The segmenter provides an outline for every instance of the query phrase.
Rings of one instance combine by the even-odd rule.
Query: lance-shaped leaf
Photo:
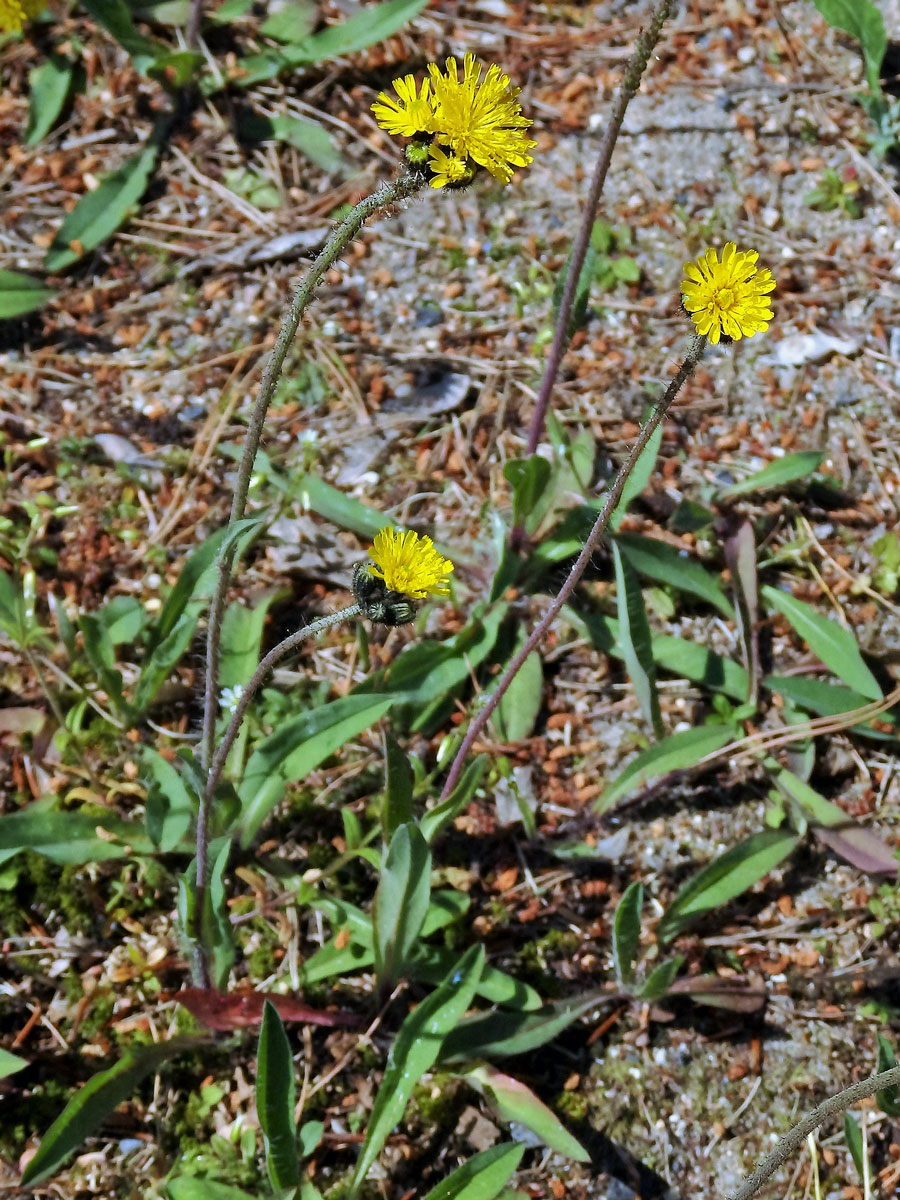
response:
[[[732,738],[733,732],[730,727],[722,725],[710,725],[682,731],[669,736],[639,754],[608,786],[595,803],[595,808],[601,812],[608,810],[616,801],[673,771],[691,768],[702,758],[716,751]]]
[[[629,885],[617,906],[613,924],[613,954],[617,979],[621,987],[627,987],[632,983],[634,976],[634,968],[638,953],[640,937],[640,919],[643,900],[643,889],[640,882],[636,881]]]
[[[590,1161],[590,1155],[562,1124],[552,1111],[522,1082],[497,1070],[488,1064],[482,1064],[464,1073],[461,1077],[487,1098],[503,1121],[524,1126],[537,1136],[543,1144],[563,1155],[580,1162]]]
[[[502,1144],[486,1149],[465,1162],[428,1193],[424,1200],[493,1200],[503,1188],[519,1164],[525,1149],[524,1145]]]
[[[373,908],[373,928],[376,971],[382,990],[389,990],[401,975],[418,938],[428,908],[430,891],[431,855],[426,842],[415,824],[404,824],[398,827],[392,839],[382,868]]]
[[[456,1026],[472,1002],[484,962],[484,946],[476,945],[467,950],[441,985],[417,1006],[404,1021],[391,1048],[381,1086],[374,1102],[364,1143],[352,1182],[351,1194],[355,1196],[389,1135],[400,1119],[417,1081],[435,1064],[445,1038]]]
[[[817,838],[857,868],[871,874],[897,875],[898,865],[895,851],[881,840],[876,833],[860,824],[789,770],[778,767],[774,760],[767,758],[767,766],[774,772],[774,779],[779,791],[796,805],[810,823]]]
[[[656,932],[659,942],[668,941],[701,915],[726,903],[745,891],[763,878],[791,853],[799,841],[798,835],[789,830],[766,829],[749,837],[705,867],[682,888],[658,924]]]
[[[642,711],[657,738],[661,738],[663,733],[648,619],[638,578],[630,564],[623,556],[616,542],[612,542],[615,571],[620,643],[627,671]]]
[[[755,708],[757,704],[760,673],[758,638],[758,623],[759,617],[757,564],[755,540],[752,524],[745,519],[725,540],[725,554],[736,594],[739,631],[744,650],[745,663],[748,671],[748,690],[744,699]]]
[[[267,1168],[272,1185],[275,1189],[299,1186],[300,1178],[294,1109],[296,1097],[293,1059],[286,1032],[276,1009],[270,1002],[266,1000],[258,1043],[256,1100],[259,1120],[264,1138]]]
[[[810,648],[833,673],[847,685],[870,700],[882,699],[882,690],[863,659],[853,634],[837,622],[819,614],[813,607],[785,592],[767,585],[761,591],[769,605],[784,615],[798,634],[807,642]]]
[[[164,1062],[182,1052],[197,1047],[202,1041],[196,1038],[182,1038],[129,1051],[112,1067],[95,1075],[78,1090],[44,1136],[36,1153],[26,1166],[21,1179],[22,1186],[33,1186],[53,1174],[82,1142],[94,1132],[117,1106],[132,1096],[139,1083]]]

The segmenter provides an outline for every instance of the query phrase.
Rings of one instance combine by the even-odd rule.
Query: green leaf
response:
[[[611,517],[609,527],[612,532],[617,532],[630,504],[645,488],[652,477],[662,439],[662,423],[652,433],[624,486],[620,501]]]
[[[824,716],[842,716],[872,702],[860,693],[844,686],[802,676],[769,676],[764,679],[765,686],[781,695],[792,704],[803,710]],[[870,721],[852,727],[855,733],[877,740],[890,740],[897,735],[873,727]],[[890,722],[896,727],[898,723],[897,710],[893,709],[879,715],[878,722]]]
[[[541,1004],[541,997],[531,986],[486,963],[476,989],[476,994],[492,1003],[516,1010],[531,1011],[538,1009]],[[409,975],[418,981],[438,984],[449,972],[455,959],[455,952],[449,949],[419,945],[411,956],[408,965]]]
[[[784,615],[801,638],[805,640],[814,654],[844,683],[870,700],[882,700],[882,690],[864,661],[853,635],[836,622],[820,615],[813,607],[785,592],[770,586],[764,586],[762,592],[769,605]]]
[[[533,532],[540,518],[538,507],[545,498],[552,472],[551,464],[542,456],[535,454],[528,458],[508,460],[503,467],[503,475],[513,489],[512,504],[512,520],[514,525],[526,528],[529,532]]]
[[[895,1086],[876,1092],[876,1102],[881,1111],[891,1118],[900,1117],[900,1087]],[[882,1073],[893,1068],[897,1065],[891,1044],[882,1034],[877,1033],[878,1055],[876,1073]]]
[[[192,642],[200,614],[199,605],[193,605],[182,614],[169,634],[145,657],[133,699],[133,707],[137,713],[142,714],[148,709],[157,693],[173,669],[183,657]]]
[[[630,884],[622,896],[616,909],[613,927],[613,954],[617,979],[621,988],[629,987],[634,980],[634,970],[639,949],[641,924],[641,911],[643,903],[643,888],[640,882],[635,881]]]
[[[543,704],[543,666],[540,654],[533,650],[525,659],[520,669],[497,706],[493,720],[502,741],[512,743],[521,742],[530,736]]]
[[[256,1100],[260,1127],[263,1133],[268,1173],[274,1189],[300,1186],[300,1176],[294,1110],[296,1099],[293,1058],[287,1035],[277,1009],[266,999],[258,1044]]]
[[[727,498],[765,490],[779,489],[806,477],[818,469],[825,457],[825,451],[803,451],[789,454],[773,461],[760,470],[719,492],[720,497]]]
[[[53,811],[54,797],[45,797],[16,812],[0,817],[0,853],[9,855],[22,850],[31,850],[59,863],[79,865],[129,856],[132,852],[150,853],[153,846],[138,824],[110,816],[99,817],[76,811]]]
[[[864,58],[868,85],[873,93],[880,94],[881,89],[879,76],[881,64],[887,47],[887,36],[882,14],[872,0],[812,0],[816,7],[829,24],[848,33],[860,42]]]
[[[681,954],[658,964],[647,977],[638,992],[638,998],[648,1003],[653,1003],[665,995],[673,983],[684,960]]]
[[[221,631],[219,685],[222,690],[241,688],[249,682],[259,662],[264,629],[270,607],[277,600],[285,598],[288,594],[286,589],[278,589],[262,595],[251,608],[238,601],[232,602],[225,611]],[[230,755],[226,775],[232,775],[233,765],[243,763],[249,728],[245,721],[240,730]]]
[[[481,1064],[460,1076],[488,1098],[503,1121],[523,1125],[537,1136],[544,1145],[567,1157],[580,1162],[590,1162],[590,1155],[562,1124],[558,1119],[526,1085],[487,1064]]]
[[[271,137],[293,147],[300,151],[305,157],[325,171],[333,172],[348,168],[348,164],[331,136],[323,126],[317,122],[306,118],[282,115],[271,118]]]
[[[771,758],[766,765],[773,773],[776,786],[803,813],[803,818],[810,821],[817,838],[850,863],[867,873],[896,875],[898,868],[896,853],[873,830],[861,825],[841,809],[814,790],[811,786],[787,769],[779,767]]]
[[[207,588],[211,589],[215,580],[213,570],[220,558],[234,542],[259,525],[259,518],[247,518],[217,530],[203,541],[199,547],[189,556],[150,631],[147,650],[148,656],[172,632],[187,607],[188,603]]]
[[[0,1048],[0,1079],[5,1078],[23,1069],[29,1065],[28,1060],[22,1058],[4,1049]]]
[[[794,831],[767,829],[749,837],[712,862],[684,885],[658,924],[656,932],[659,942],[668,941],[704,913],[725,904],[751,887],[768,874],[793,851],[799,840]]]
[[[682,638],[664,636],[654,638],[652,645],[655,661],[657,666],[702,685],[712,691],[720,692],[742,702],[748,693],[749,675],[741,665],[714,653],[705,646]]]
[[[124,0],[82,0],[82,7],[91,14],[98,23],[104,27],[132,58],[135,69],[144,74],[158,56],[166,53],[166,48],[145,37],[135,28],[130,10]]]
[[[21,1178],[21,1186],[31,1186],[47,1178],[57,1170],[83,1141],[92,1134],[118,1105],[132,1096],[139,1082],[166,1061],[185,1050],[198,1046],[198,1039],[183,1038],[127,1051],[119,1062],[107,1070],[95,1075],[78,1090],[44,1136],[35,1155],[27,1164]]]
[[[289,43],[304,41],[314,28],[317,18],[317,5],[311,0],[290,0],[283,7],[272,14],[259,26],[259,34],[277,41]],[[220,19],[222,10],[218,10]]]
[[[464,769],[457,784],[446,800],[436,805],[423,814],[420,821],[420,829],[427,843],[432,844],[441,833],[463,810],[472,800],[485,774],[489,760],[487,755],[482,754],[473,759]]]
[[[386,0],[384,2],[365,9],[342,24],[330,26],[309,38],[299,46],[287,48],[297,52],[289,56],[289,61],[296,64],[303,62],[322,62],[335,57],[351,54],[383,41],[398,31],[424,8],[428,0]]]
[[[145,822],[148,834],[162,853],[170,853],[180,846],[192,824],[197,806],[197,799],[191,794],[181,774],[175,766],[150,746],[142,746],[140,755],[147,781],[147,797],[145,809]]]
[[[686,730],[669,736],[637,755],[605,790],[595,803],[595,808],[601,812],[605,811],[624,795],[644,787],[653,780],[672,771],[693,767],[700,759],[724,746],[733,736],[731,728],[723,725],[710,725]]]
[[[391,840],[382,869],[373,907],[373,926],[376,972],[383,995],[387,993],[400,977],[418,938],[429,903],[431,866],[431,854],[418,828],[413,824],[403,824],[398,827]]]
[[[427,1194],[424,1200],[494,1200],[518,1166],[525,1149],[523,1144],[501,1144],[484,1150],[462,1164]]]
[[[743,700],[747,693],[748,674],[739,664],[715,654],[705,646],[682,638],[659,636],[653,638],[652,647],[655,662],[659,667],[738,700]],[[563,612],[567,620],[576,628],[584,632],[600,652],[618,658],[622,657],[618,621],[597,612],[575,609],[565,605]]]
[[[29,147],[37,145],[49,132],[58,119],[66,103],[74,77],[74,63],[63,55],[53,53],[39,66],[32,68],[29,74],[30,102],[25,144]]]
[[[717,577],[699,563],[663,541],[631,534],[618,534],[615,540],[623,555],[637,572],[647,577],[669,585],[709,603],[720,610],[727,618],[734,619],[734,610]]]
[[[754,713],[758,705],[759,678],[761,673],[757,633],[759,626],[759,585],[756,543],[753,525],[748,519],[743,519],[726,536],[724,542],[725,560],[731,575],[737,601],[737,614],[738,630],[743,648],[744,661],[748,669],[748,690],[744,699]]]
[[[147,621],[147,612],[137,599],[131,596],[117,596],[92,614],[100,624],[104,635],[111,645],[132,644],[137,640]]]
[[[848,1147],[856,1169],[861,1179],[865,1176],[865,1163],[862,1133],[858,1123],[851,1113],[844,1112],[844,1132]]]
[[[544,1006],[539,1012],[494,1012],[465,1018],[445,1039],[441,1052],[441,1062],[464,1059],[506,1057],[530,1052],[547,1044],[582,1016],[609,1002],[603,996],[595,995]]]
[[[53,290],[45,287],[30,277],[19,273],[4,270],[0,270],[0,320],[15,318],[36,310],[42,307],[57,293]]]
[[[270,735],[257,743],[247,765],[239,790],[242,805],[241,824],[241,842],[244,847],[249,845],[267,814],[282,798],[285,782],[303,778],[350,739],[376,723],[389,709],[394,701],[394,697],[361,693],[350,695],[312,710],[284,723]]]
[[[585,322],[591,287],[596,273],[598,256],[594,246],[590,244],[585,255],[575,290],[568,323],[567,334],[570,338]],[[572,251],[570,251],[562,270],[557,274],[554,284],[552,299],[552,315],[554,326],[557,322],[567,280],[572,270]]]
[[[383,743],[385,763],[385,797],[381,815],[382,830],[385,841],[390,842],[395,832],[400,826],[413,821],[413,771],[407,756],[389,731],[383,733]]]
[[[295,490],[302,506],[340,527],[367,538],[373,538],[383,528],[396,526],[390,517],[333,487],[313,475],[305,475],[296,482]]]
[[[656,683],[649,624],[639,582],[634,571],[622,555],[617,544],[614,540],[612,546],[615,571],[620,642],[627,672],[642,711],[657,738],[663,737],[663,729]]]
[[[217,1182],[206,1177],[184,1175],[168,1181],[166,1185],[169,1197],[173,1200],[258,1200],[258,1194],[251,1194],[230,1185]]]
[[[441,985],[425,999],[407,1016],[396,1036],[370,1116],[365,1140],[352,1181],[351,1194],[356,1195],[387,1138],[400,1120],[415,1086],[424,1073],[431,1069],[440,1054],[443,1041],[456,1026],[472,1002],[484,963],[484,946],[476,945],[467,950]]]
[[[161,119],[157,124],[156,131],[144,148],[128,159],[116,170],[105,176],[96,189],[83,195],[64,219],[50,246],[45,259],[47,271],[57,273],[70,266],[110,237],[125,221],[145,191],[159,154],[160,140],[157,136],[162,124]]]

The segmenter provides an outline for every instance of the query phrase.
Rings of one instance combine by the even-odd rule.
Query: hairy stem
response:
[[[340,224],[333,230],[309,271],[297,288],[283,321],[279,335],[263,374],[248,426],[236,481],[229,523],[233,524],[244,516],[252,472],[267,412],[280,376],[286,356],[313,293],[325,273],[359,232],[367,219],[388,206],[412,195],[424,185],[425,176],[406,172],[393,182],[383,184],[376,192],[360,201]],[[208,768],[213,751],[221,625],[236,547],[232,546],[223,554],[208,622],[206,657],[206,678],[201,758],[204,768]],[[202,863],[198,862],[198,886]]]
[[[651,435],[663,419],[680,389],[699,361],[707,344],[705,337],[695,336],[678,371],[655,406],[612,484],[603,507],[597,518],[577,559],[560,591],[541,620],[510,663],[490,698],[471,723],[453,761],[440,797],[445,800],[455,786],[470,750],[529,654],[544,637],[559,612],[577,585],[590,561],[594,551],[620,501],[624,487]]]
[[[300,644],[339,623],[360,616],[362,610],[355,604],[346,608],[322,617],[285,638],[263,657],[250,680],[243,689],[228,726],[211,762],[205,788],[198,807],[196,839],[197,847],[197,874],[195,907],[197,928],[193,931],[198,946],[195,960],[196,986],[210,988],[209,966],[205,949],[200,945],[202,916],[208,887],[209,832],[209,818],[212,802],[226,762],[249,706],[270,671]],[[201,863],[205,869],[201,879]]]
[[[840,1114],[857,1102],[878,1092],[900,1084],[900,1065],[875,1075],[853,1085],[822,1103],[783,1137],[774,1149],[760,1164],[733,1195],[730,1200],[749,1200],[775,1171],[801,1146],[807,1137],[830,1117]]]
[[[552,343],[549,352],[528,438],[527,455],[535,454],[542,433],[547,411],[561,362],[569,339],[568,330],[577,287],[589,245],[596,212],[603,189],[614,149],[628,105],[638,90],[641,79],[665,21],[669,15],[672,0],[660,0],[647,28],[639,34],[634,52],[629,60],[600,146],[579,229],[576,237],[561,299]]]

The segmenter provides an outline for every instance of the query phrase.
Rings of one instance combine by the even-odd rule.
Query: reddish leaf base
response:
[[[288,996],[253,991],[222,993],[214,989],[192,988],[169,994],[166,998],[175,998],[198,1020],[213,1030],[227,1031],[261,1024],[265,1000],[271,1001],[284,1021],[300,1022],[331,1027],[355,1025],[359,1019],[353,1014],[337,1012],[324,1012],[313,1009]]]

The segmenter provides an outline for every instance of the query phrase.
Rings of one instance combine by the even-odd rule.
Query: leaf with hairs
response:
[[[832,620],[821,615],[811,606],[788,593],[766,585],[761,591],[769,605],[785,616],[798,635],[805,640],[814,654],[844,683],[870,700],[882,700],[883,693],[876,679],[864,662],[857,643],[851,632]]]
[[[267,1168],[270,1180],[275,1189],[299,1186],[300,1178],[294,1110],[296,1097],[293,1059],[287,1035],[276,1008],[267,999],[265,1003],[259,1037],[257,1059],[256,1105],[260,1126],[263,1133]]]
[[[788,454],[768,464],[760,470],[734,484],[727,487],[718,493],[721,498],[728,498],[771,489],[781,489],[808,476],[818,469],[825,457],[825,451],[803,451]]]
[[[426,842],[415,824],[401,824],[392,837],[381,871],[373,908],[373,937],[376,971],[380,987],[386,994],[402,974],[413,948],[417,943],[429,903],[431,866],[431,855]]]
[[[749,837],[710,863],[683,886],[657,926],[656,932],[659,942],[667,942],[703,914],[728,902],[748,889],[768,874],[790,854],[798,843],[800,837],[790,830],[767,829]]]
[[[638,880],[628,886],[617,905],[613,925],[613,955],[617,980],[622,987],[629,987],[634,977],[634,969],[639,949],[641,922],[641,911],[643,903],[643,887]]]
[[[621,798],[646,786],[651,782],[673,771],[692,768],[702,758],[724,746],[733,736],[732,727],[724,725],[704,725],[668,736],[637,755],[607,787],[593,806],[600,812],[606,811]]]
[[[562,1124],[552,1111],[523,1083],[487,1064],[480,1064],[460,1076],[481,1094],[486,1096],[497,1113],[504,1122],[522,1125],[536,1135],[544,1145],[567,1157],[579,1162],[590,1162],[590,1155]]]
[[[519,1164],[525,1149],[523,1144],[510,1144],[504,1143],[484,1150],[465,1162],[439,1183],[427,1195],[424,1200],[493,1200],[503,1188]]]
[[[27,1164],[21,1178],[21,1186],[33,1186],[52,1175],[82,1142],[93,1133],[119,1104],[130,1098],[141,1081],[168,1059],[202,1044],[198,1038],[181,1038],[128,1051],[114,1066],[95,1075],[77,1091],[43,1137],[36,1153]]]
[[[639,582],[633,569],[623,556],[617,543],[613,541],[612,546],[615,571],[620,643],[627,672],[642,711],[657,738],[663,737],[663,729],[657,690],[649,624]]]
[[[469,948],[438,988],[416,1006],[403,1022],[395,1038],[369,1120],[365,1140],[351,1184],[351,1195],[356,1196],[384,1143],[402,1116],[415,1085],[437,1060],[444,1040],[457,1025],[472,1002],[485,960],[484,946],[478,945]]]

